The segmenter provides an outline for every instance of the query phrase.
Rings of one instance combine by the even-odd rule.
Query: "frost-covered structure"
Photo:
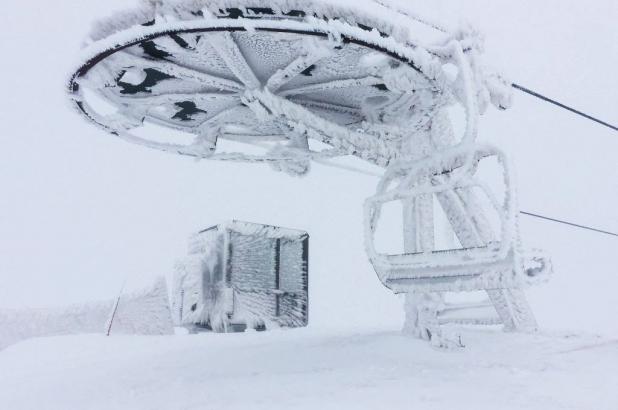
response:
[[[173,325],[166,282],[164,278],[160,278],[147,288],[131,292],[123,292],[117,299],[63,307],[18,309],[0,309],[0,350],[7,346],[29,338],[79,334],[136,335],[168,335],[173,334]]]
[[[106,335],[130,334],[128,335],[168,335],[173,334],[173,323],[169,301],[169,295],[166,279],[162,277],[157,279],[153,285],[148,288],[121,295],[115,302],[113,308],[105,326]]]
[[[486,291],[497,317],[482,320],[455,315],[457,323],[501,323],[509,330],[533,330],[537,326],[521,290],[550,271],[548,260],[540,255],[524,255],[517,227],[518,210],[508,158],[494,146],[477,142],[479,116],[492,105],[504,110],[511,105],[510,83],[482,66],[482,37],[473,29],[446,30],[419,17],[394,11],[378,2],[366,0],[171,0],[145,2],[140,8],[113,16],[96,24],[81,64],[70,80],[69,92],[77,110],[98,126],[127,141],[178,154],[214,160],[264,163],[296,177],[310,171],[311,162],[351,155],[385,170],[376,194],[365,203],[365,225],[367,253],[382,283],[396,293],[406,293],[407,329],[415,335],[443,344],[439,325],[451,321],[453,307],[445,305],[444,292]],[[390,208],[400,220],[390,229],[383,229]]]
[[[262,329],[277,327],[300,327],[308,325],[308,234],[302,231],[238,221],[233,221],[199,232],[190,239],[188,256],[177,264],[175,276],[172,307],[176,322],[187,327],[200,327],[220,332],[242,331],[247,328]]]

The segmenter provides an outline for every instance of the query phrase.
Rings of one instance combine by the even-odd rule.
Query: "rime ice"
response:
[[[174,283],[173,309],[177,323],[192,328],[199,327],[217,331],[241,331],[247,328],[258,329],[277,327],[302,327],[308,324],[308,236],[306,232],[237,221],[210,228],[195,235],[190,242],[189,255],[178,263]]]
[[[145,2],[140,8],[100,22],[92,34],[94,41],[84,52],[83,63],[70,80],[69,91],[77,109],[96,125],[127,141],[173,153],[214,160],[261,163],[293,176],[302,176],[311,171],[311,162],[352,156],[385,170],[375,195],[365,203],[365,237],[367,253],[382,283],[395,292],[408,294],[406,329],[441,346],[451,344],[441,337],[441,311],[448,308],[443,292],[484,291],[506,330],[533,331],[537,324],[524,296],[522,288],[547,276],[552,266],[542,254],[527,258],[519,239],[517,198],[507,155],[495,147],[477,142],[480,115],[492,105],[502,110],[512,105],[508,82],[484,67],[482,37],[475,28],[442,29],[416,16],[400,14],[379,4],[362,1],[307,1],[178,0]],[[190,322],[224,328],[232,297],[229,291],[209,289],[189,313],[182,310]],[[403,247],[387,253],[378,251],[375,238],[387,205],[394,202],[401,205],[399,226],[389,232],[391,238],[402,237]],[[257,305],[265,317],[272,317],[274,308],[241,295],[234,298],[251,323]],[[450,230],[451,244],[440,244],[435,231]],[[458,131],[453,118],[456,109],[463,113],[465,125]],[[182,269],[191,272],[203,262],[188,261]],[[482,172],[488,162],[498,163],[490,174]],[[244,278],[249,286],[264,273],[256,270],[255,277]],[[319,151],[310,148],[316,141],[329,147]],[[485,179],[498,179],[497,189]],[[466,323],[486,323],[471,317]],[[223,277],[214,276],[213,281],[220,284]],[[262,249],[254,252],[266,257]]]

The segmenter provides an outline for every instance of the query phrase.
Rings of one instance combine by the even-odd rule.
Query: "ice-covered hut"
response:
[[[243,331],[248,328],[262,330],[275,327],[302,327],[308,324],[308,249],[309,235],[303,231],[238,221],[234,221],[209,228],[194,235],[190,240],[188,256],[177,264],[174,282],[173,309],[177,324],[192,328],[202,328],[221,332],[232,331]]]

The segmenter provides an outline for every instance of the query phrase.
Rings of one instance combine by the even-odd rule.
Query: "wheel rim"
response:
[[[273,148],[283,143],[290,145],[291,136],[310,128],[306,137],[323,142],[333,147],[321,155],[353,154],[382,166],[387,165],[396,153],[399,135],[393,133],[384,116],[390,121],[397,111],[416,105],[417,121],[429,115],[441,101],[442,94],[436,82],[426,77],[410,57],[415,52],[409,47],[378,35],[369,36],[367,30],[337,22],[339,38],[335,41],[328,21],[317,28],[303,22],[259,19],[248,21],[218,19],[204,21],[189,27],[159,29],[143,28],[141,33],[120,33],[121,40],[114,46],[99,51],[95,45],[86,63],[75,72],[69,85],[72,97],[79,111],[107,131],[131,142],[162,150],[201,157],[245,161],[279,161],[288,159],[295,151],[273,152]],[[286,112],[266,118],[256,118],[256,113],[246,101],[247,90],[265,90],[279,99],[314,114],[312,125],[303,119],[289,118]],[[414,88],[407,90],[393,89],[371,63],[371,58],[382,58],[381,64],[388,64],[414,79]],[[255,155],[241,153],[213,154],[214,146],[221,139],[266,147],[266,153]],[[163,140],[150,138],[153,126],[162,127]],[[433,97],[423,107],[417,90]],[[174,141],[180,134],[188,141],[184,144]],[[111,115],[100,109],[106,102]]]

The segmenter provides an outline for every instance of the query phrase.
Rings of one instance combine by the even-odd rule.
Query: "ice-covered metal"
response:
[[[405,15],[368,0],[213,0],[145,1],[141,7],[98,23],[80,64],[70,79],[69,93],[78,111],[103,129],[128,141],[175,153],[216,160],[269,163],[273,169],[297,176],[309,173],[311,161],[350,155],[385,169],[376,193],[365,205],[365,226],[367,253],[381,281],[393,291],[408,293],[407,323],[418,336],[436,339],[444,302],[440,292],[485,290],[506,329],[531,331],[536,325],[521,288],[544,277],[552,265],[541,255],[527,258],[522,250],[517,225],[517,206],[512,175],[505,153],[490,145],[477,143],[479,116],[491,105],[504,110],[512,104],[509,83],[484,67],[481,58],[483,44],[476,30],[445,30],[417,16]],[[401,204],[401,221],[394,236],[402,236],[402,247],[396,252],[380,252],[376,240],[384,210],[392,202]],[[460,110],[464,125],[457,130],[453,113]],[[210,313],[224,305],[221,293]],[[481,170],[492,161],[496,167],[488,174]]]
[[[173,308],[176,322],[184,326],[205,328],[217,331],[239,331],[247,328],[262,329],[277,327],[302,327],[308,324],[308,255],[309,237],[307,232],[244,222],[235,221],[216,226],[198,233],[190,241],[188,256],[178,262],[174,282]]]

